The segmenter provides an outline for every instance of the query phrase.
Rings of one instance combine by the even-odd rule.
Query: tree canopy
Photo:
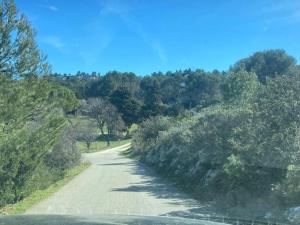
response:
[[[254,72],[257,74],[258,78],[262,83],[266,83],[267,77],[272,78],[283,75],[288,75],[291,70],[295,69],[296,65],[296,59],[288,54],[283,50],[279,49],[273,50],[268,50],[261,52],[257,52],[247,58],[243,59],[239,61],[233,66],[232,70],[236,72],[241,69],[244,69],[249,72]]]
[[[74,95],[69,89],[49,83],[43,75],[49,73],[47,64],[41,56],[34,39],[34,32],[25,16],[18,13],[13,0],[3,0],[0,5],[0,119],[0,206],[19,201],[36,188],[37,184],[33,187],[31,183],[33,176],[41,167],[47,154],[52,151],[52,149],[59,139],[60,135],[67,123],[65,114],[74,110],[77,106],[78,102]]]
[[[35,33],[25,15],[18,13],[15,5],[13,0],[3,0],[0,5],[0,36],[1,34],[0,43],[0,73],[8,77],[15,77],[13,78],[23,77],[43,75],[47,74],[49,71],[48,65],[44,58],[40,52],[34,39]]]

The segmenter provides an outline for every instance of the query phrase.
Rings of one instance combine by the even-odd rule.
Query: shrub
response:
[[[66,128],[65,128],[61,135],[59,140],[58,141],[53,147],[51,152],[47,154],[45,158],[45,162],[48,167],[52,169],[57,169],[63,171],[66,169],[70,168],[78,164],[81,156],[79,151],[76,146],[76,140],[74,130],[72,127],[68,127]]]
[[[268,80],[265,86],[257,85],[257,79],[243,71],[240,78],[235,75],[231,75],[226,82],[230,82],[230,87],[239,89],[235,91],[230,90],[227,100],[222,104],[204,109],[199,113],[193,116],[179,117],[175,119],[164,117],[157,117],[149,119],[142,124],[133,138],[133,147],[145,162],[174,177],[187,186],[194,187],[194,191],[213,198],[217,195],[227,200],[228,205],[242,205],[254,198],[271,198],[275,195],[283,202],[290,204],[299,201],[300,179],[298,166],[300,161],[300,140],[299,135],[300,125],[300,79],[295,77],[287,77],[283,76]]]

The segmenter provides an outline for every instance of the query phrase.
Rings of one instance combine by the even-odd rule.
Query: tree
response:
[[[0,196],[5,196],[9,193],[13,193],[3,200],[3,202],[14,202],[24,198],[23,191],[26,186],[26,182],[30,178],[38,164],[42,161],[43,157],[54,144],[61,131],[66,124],[63,110],[57,106],[56,101],[50,96],[51,88],[42,78],[34,78],[16,81],[0,76],[1,81],[0,88],[0,123],[2,130],[0,137],[0,191]]]
[[[110,103],[106,100],[99,98],[93,98],[88,100],[88,114],[97,121],[98,126],[101,131],[102,135],[104,135],[104,127],[108,128],[107,129],[107,136],[106,134],[107,145],[110,145],[110,141],[113,136],[119,135],[120,132],[124,130],[125,126],[123,121],[118,111],[115,106]]]
[[[66,124],[65,110],[74,109],[76,105],[73,100],[73,106],[68,106],[67,102],[63,99],[66,95],[61,95],[59,90],[55,90],[43,76],[44,74],[48,73],[48,65],[41,56],[34,39],[34,33],[24,15],[19,15],[12,0],[3,0],[0,5],[0,117],[0,206],[10,203],[14,203],[22,199],[33,190],[28,190],[28,182],[44,159],[48,152],[53,147]],[[72,93],[67,95],[71,97]]]
[[[221,95],[220,91],[221,77],[220,75],[211,74],[206,72],[202,70],[196,70],[195,72],[191,71],[185,71],[185,79],[183,80],[181,85],[183,90],[182,91],[181,101],[184,106],[189,109],[197,106],[204,107],[217,103],[221,101]]]
[[[268,77],[273,78],[277,76],[283,75],[287,75],[291,69],[292,69],[296,66],[296,62],[295,58],[289,55],[283,50],[279,49],[269,50],[255,53],[249,57],[241,60],[236,63],[231,70],[235,72],[240,71],[238,70],[243,69],[249,72],[254,72],[257,74],[259,81],[265,84]]]
[[[112,105],[108,105],[106,108],[105,121],[107,128],[107,143],[108,147],[113,136],[114,137],[120,136],[120,135],[125,128],[125,125],[121,117],[116,108]]]
[[[150,116],[155,116],[159,115],[162,111],[161,93],[160,92],[159,82],[154,78],[148,77],[147,77],[142,80],[141,85],[144,100],[144,104],[142,107],[141,114],[142,112],[142,117],[147,118],[152,117]]]
[[[222,90],[223,96],[225,101],[233,103],[234,102],[241,103],[242,101],[246,102],[250,100],[249,99],[254,97],[260,85],[257,77],[255,73],[251,72],[248,72],[244,70],[234,73],[229,73],[224,80],[222,86]]]
[[[110,103],[108,101],[101,98],[90,98],[89,100],[88,98],[87,104],[86,104],[82,107],[81,108],[86,111],[86,114],[95,119],[102,135],[104,135],[104,129],[106,124],[106,120],[107,106],[108,108]]]
[[[21,77],[36,76],[46,74],[49,72],[49,67],[44,58],[41,54],[36,44],[34,39],[35,33],[31,27],[30,24],[25,15],[17,13],[17,10],[13,0],[3,0],[0,5],[0,32],[1,36],[0,41],[0,72],[1,74],[11,78],[12,77],[16,78]]]
[[[78,108],[79,104],[79,102],[74,93],[69,88],[58,85],[52,85],[49,94],[49,98],[50,102],[52,100],[56,107],[58,107],[62,108],[64,112],[69,113],[73,112]]]
[[[90,121],[89,123],[82,124],[77,125],[76,129],[77,135],[77,140],[84,141],[86,145],[88,152],[90,149],[91,144],[96,138],[96,134],[95,136],[96,131],[95,127]]]
[[[133,123],[137,123],[139,120],[138,116],[139,112],[139,106],[138,102],[134,100],[131,94],[126,88],[122,87],[113,92],[110,98],[110,102],[116,107],[121,114],[122,118],[125,123],[126,127],[129,128]]]

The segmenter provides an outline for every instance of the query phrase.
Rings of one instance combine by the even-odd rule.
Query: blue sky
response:
[[[75,73],[79,71],[104,73],[113,70],[134,72],[141,76],[157,71],[164,71],[191,68],[199,68],[207,70],[219,69],[226,70],[240,58],[246,57],[256,51],[273,48],[283,48],[300,62],[300,0],[294,0],[177,0],[15,0],[19,10],[27,15],[37,32],[37,40],[40,47],[47,55],[54,72],[65,73]]]

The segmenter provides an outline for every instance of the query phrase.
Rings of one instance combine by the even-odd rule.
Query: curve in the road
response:
[[[129,144],[101,152],[85,154],[84,158],[90,161],[92,164],[88,169],[76,177],[52,196],[38,204],[27,210],[26,214],[45,214],[68,215],[94,215],[113,214],[134,215],[157,216],[162,215],[189,216],[193,217],[199,215],[212,214],[209,205],[204,205],[190,198],[185,194],[177,190],[176,188],[159,178],[153,171],[137,161],[127,158],[118,153],[127,149],[131,146]]]

